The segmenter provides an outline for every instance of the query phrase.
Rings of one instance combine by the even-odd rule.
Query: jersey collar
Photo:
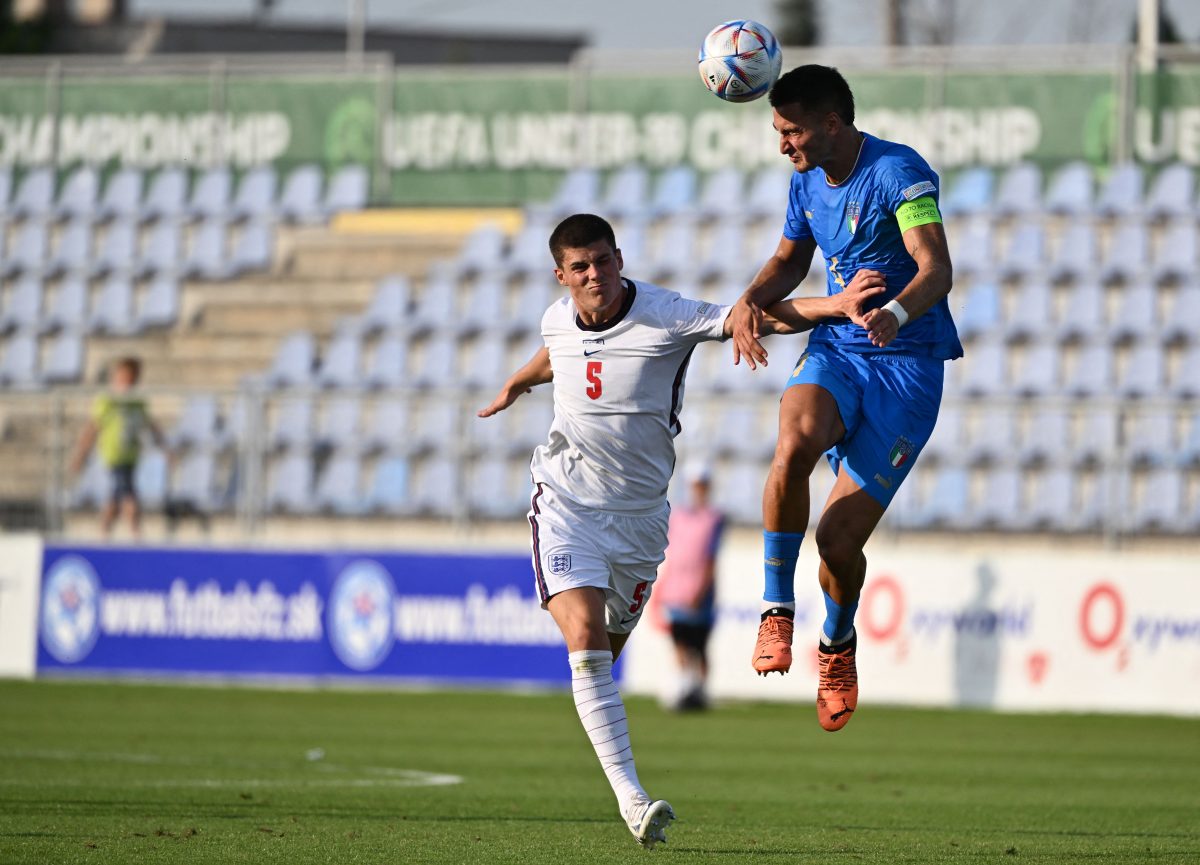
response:
[[[616,315],[606,321],[592,325],[588,325],[582,322],[577,313],[575,317],[575,323],[580,330],[592,332],[600,332],[607,331],[621,322],[629,312],[634,302],[636,295],[636,285],[630,280],[622,277],[622,282],[626,289],[626,294],[622,304]]]

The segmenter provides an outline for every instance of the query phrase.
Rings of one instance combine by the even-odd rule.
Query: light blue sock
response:
[[[765,586],[763,600],[767,602],[795,604],[794,577],[799,548],[804,537],[804,533],[771,532],[764,531],[764,568]]]
[[[844,606],[838,605],[828,593],[823,593],[827,615],[822,628],[826,643],[833,645],[843,642],[850,634],[853,628],[855,614],[858,607],[858,599],[851,604]]]

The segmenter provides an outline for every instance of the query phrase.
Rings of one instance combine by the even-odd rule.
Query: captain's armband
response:
[[[929,196],[925,196],[902,204],[896,211],[896,216],[901,233],[917,226],[933,223],[942,223],[942,218],[935,199]]]

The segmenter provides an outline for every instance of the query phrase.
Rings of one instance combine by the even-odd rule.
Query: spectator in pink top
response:
[[[678,687],[668,704],[682,711],[707,708],[706,682],[708,670],[706,649],[715,620],[715,568],[725,517],[709,503],[711,479],[707,465],[688,466],[689,499],[686,505],[673,508],[670,517],[666,558],[660,569],[654,595],[669,628],[681,674]]]

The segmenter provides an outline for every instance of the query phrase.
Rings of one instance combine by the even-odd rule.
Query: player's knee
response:
[[[799,432],[793,434],[781,435],[777,442],[773,463],[774,469],[789,476],[808,477],[825,450],[813,436]]]
[[[843,528],[824,521],[817,528],[815,539],[820,557],[834,574],[850,572],[863,554],[862,545]]]

